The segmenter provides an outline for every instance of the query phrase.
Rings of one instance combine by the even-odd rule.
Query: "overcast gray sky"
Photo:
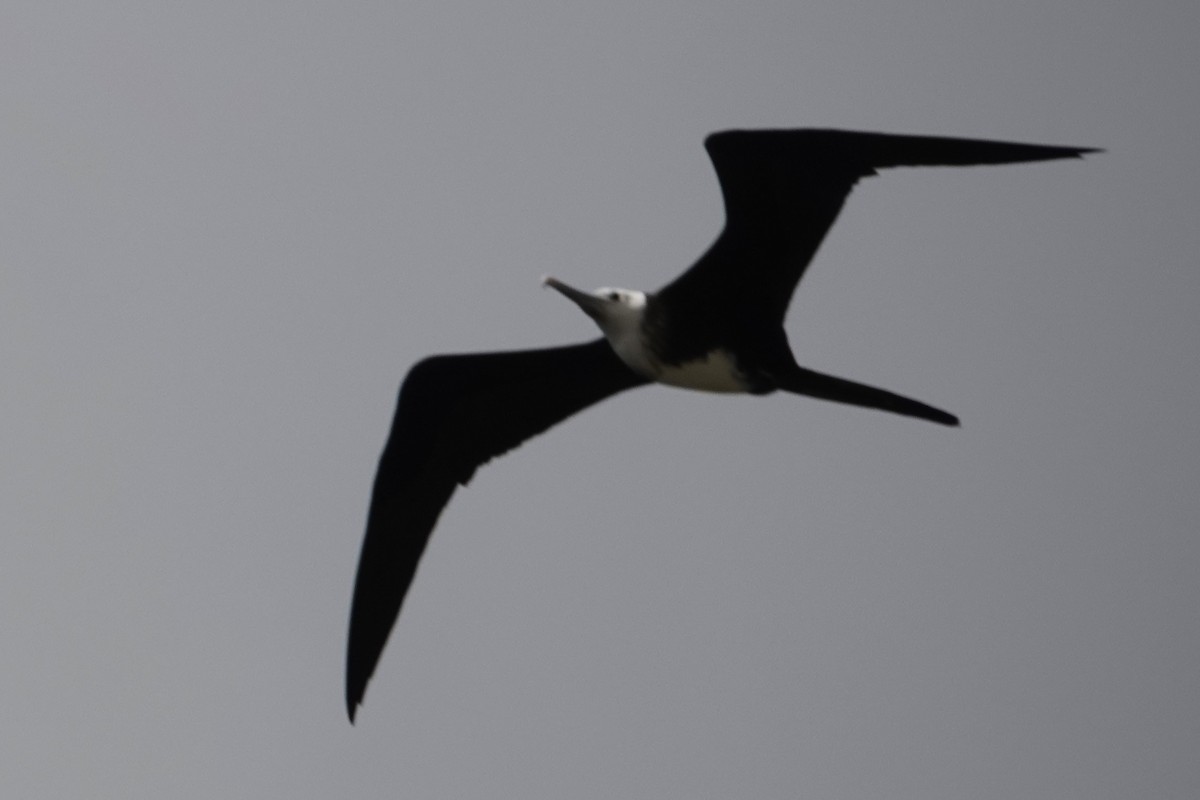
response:
[[[1191,798],[1200,794],[1200,542],[1200,315],[1200,82],[1200,6],[1193,2],[603,2],[217,3],[10,3],[0,15],[0,787],[3,797],[808,798]],[[344,718],[342,674],[349,599],[371,482],[403,372],[423,354],[577,342],[597,335],[591,322],[537,279],[655,289],[690,264],[721,227],[720,195],[701,140],[716,128],[831,126],[1107,147],[1088,160],[994,168],[892,171],[860,184],[795,297],[787,328],[800,363],[912,395],[961,415],[960,430],[789,396],[735,399],[654,387],[612,399],[482,470],[444,515],[355,727]]]

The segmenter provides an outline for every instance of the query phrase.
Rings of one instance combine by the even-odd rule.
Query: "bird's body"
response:
[[[583,293],[551,277],[545,277],[542,283],[559,291],[586,309],[599,298],[601,303],[593,314],[614,352],[629,369],[647,380],[681,388],[724,393],[748,392],[750,388],[738,370],[734,354],[724,347],[718,347],[682,361],[674,362],[654,348],[653,325],[657,310],[657,300],[639,291],[603,287],[592,293]]]
[[[352,722],[437,519],[458,485],[466,485],[478,467],[592,404],[620,392],[652,382],[705,391],[765,394],[780,390],[957,426],[956,416],[892,392],[797,366],[782,325],[791,294],[855,183],[882,168],[900,166],[994,164],[1079,157],[1090,149],[947,138],[824,130],[721,131],[704,142],[717,171],[726,208],[726,228],[697,263],[655,294],[617,288],[585,293],[549,277],[543,282],[572,300],[599,325],[605,337],[583,344],[539,350],[429,357],[415,366],[403,382],[391,433],[380,460],[355,584],[347,659],[346,702]]]

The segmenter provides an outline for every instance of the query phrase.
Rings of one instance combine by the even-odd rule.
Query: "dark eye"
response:
[[[614,291],[608,293],[608,299],[614,301],[619,300],[619,293]]]

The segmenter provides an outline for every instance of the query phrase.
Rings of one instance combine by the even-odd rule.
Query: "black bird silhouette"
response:
[[[352,602],[347,660],[346,701],[351,723],[384,648],[431,532],[457,485],[466,485],[478,467],[585,408],[623,390],[653,382],[708,391],[766,394],[778,390],[885,411],[954,426],[958,418],[914,399],[797,366],[782,325],[794,289],[855,183],[882,168],[903,166],[982,165],[1079,157],[1095,149],[949,138],[811,129],[793,130],[733,130],[711,134],[704,143],[715,167],[724,199],[726,223],[719,237],[691,268],[655,294],[608,288],[587,294],[548,277],[543,282],[572,300],[601,327],[604,337],[585,343],[548,349],[429,357],[413,367],[403,383],[393,424],[376,476]]]

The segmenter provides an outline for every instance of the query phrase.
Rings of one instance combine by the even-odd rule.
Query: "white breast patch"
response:
[[[719,349],[711,352],[704,358],[691,361],[678,366],[655,364],[656,380],[664,384],[703,391],[744,393],[748,390],[740,378],[734,362],[726,350]]]
[[[677,366],[665,364],[659,361],[646,345],[642,333],[642,319],[645,305],[640,305],[623,314],[623,307],[617,307],[612,314],[598,321],[611,346],[624,363],[640,375],[663,384],[704,391],[731,393],[743,393],[748,391],[736,368],[733,358],[725,349],[719,348],[710,352],[703,358],[693,360]]]

